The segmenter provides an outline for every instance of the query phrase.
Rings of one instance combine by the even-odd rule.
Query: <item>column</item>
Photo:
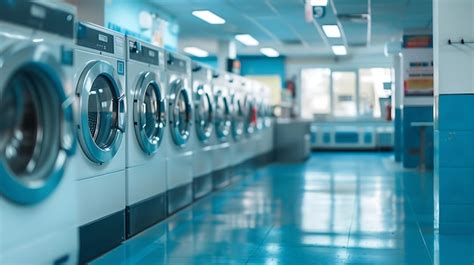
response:
[[[449,38],[454,42],[458,42],[463,38],[467,41],[474,41],[474,0],[434,0],[433,25],[434,29],[435,101],[435,168],[434,172],[435,220],[435,226],[441,234],[474,234],[474,48],[473,44],[448,44]]]

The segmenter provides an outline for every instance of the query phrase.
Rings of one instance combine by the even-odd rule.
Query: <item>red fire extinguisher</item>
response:
[[[386,112],[386,119],[387,121],[391,121],[392,119],[392,105],[389,103],[388,102],[385,106]]]

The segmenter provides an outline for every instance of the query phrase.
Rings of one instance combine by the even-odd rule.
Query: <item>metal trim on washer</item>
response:
[[[65,165],[67,163],[68,157],[74,154],[76,149],[76,142],[73,133],[73,119],[71,101],[65,93],[66,79],[64,73],[60,64],[53,54],[54,54],[47,45],[34,45],[21,43],[17,43],[2,51],[0,58],[0,73],[0,97],[3,93],[4,87],[12,76],[23,67],[32,64],[43,72],[44,75],[49,77],[53,84],[54,93],[56,93],[61,104],[62,114],[62,118],[58,125],[60,140],[60,148],[53,164],[53,168],[49,168],[42,170],[38,176],[28,177],[28,183],[19,181],[3,162],[0,159],[0,193],[7,199],[15,203],[26,205],[31,205],[39,203],[48,197],[57,187],[61,181],[63,176]],[[45,178],[45,181],[37,181]],[[48,177],[44,178],[47,173]]]
[[[196,130],[198,138],[202,143],[207,143],[211,136],[213,129],[213,120],[214,110],[212,101],[210,93],[206,90],[204,85],[198,85],[195,94],[195,116]],[[200,113],[199,109],[201,108],[201,100],[206,100],[209,105],[208,115],[206,115],[209,119],[207,125],[204,120],[200,119],[196,113]]]
[[[161,90],[161,86],[157,81],[157,74],[150,72],[146,72],[141,75],[137,85],[136,93],[133,104],[134,107],[133,112],[133,117],[136,137],[142,149],[146,154],[151,155],[157,152],[162,141],[166,123],[165,96]],[[144,113],[141,107],[145,100],[145,95],[147,90],[150,85],[153,87],[158,98],[160,114],[159,115],[159,120],[155,120],[155,126],[158,126],[158,132],[153,137],[154,141],[150,141],[143,129],[146,122],[144,122],[146,113]]]
[[[126,100],[124,91],[116,73],[115,69],[109,62],[98,60],[90,63],[83,69],[76,90],[76,94],[79,98],[79,108],[75,115],[77,116],[76,123],[79,131],[78,136],[82,149],[88,158],[93,162],[99,164],[106,163],[113,159],[119,148],[126,128]],[[89,93],[93,83],[99,76],[104,76],[111,82],[116,96],[117,104],[117,127],[112,129],[116,130],[114,138],[111,144],[105,149],[99,147],[92,138],[88,121],[88,107]]]
[[[216,113],[215,119],[216,134],[218,139],[223,142],[226,141],[228,136],[229,136],[231,128],[231,115],[229,103],[227,97],[223,95],[222,91],[219,91],[215,96],[215,102],[216,112],[217,114],[219,112],[217,111],[219,107],[218,105],[220,101],[218,100],[221,98],[224,105],[223,107],[224,109],[224,115],[221,119]]]
[[[170,90],[169,107],[168,111],[169,113],[170,127],[170,131],[173,139],[176,145],[180,147],[184,147],[188,141],[190,136],[190,132],[192,123],[192,110],[191,99],[187,89],[184,86],[182,79],[175,79],[170,85]],[[175,114],[174,116],[178,97],[183,92],[185,103],[187,124],[186,122],[186,128],[182,133],[179,129],[179,119]]]

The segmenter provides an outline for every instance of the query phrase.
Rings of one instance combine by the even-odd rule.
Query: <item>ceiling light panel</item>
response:
[[[247,46],[258,46],[259,44],[259,43],[255,38],[248,34],[237,34],[239,35],[235,35],[235,39],[243,44]]]
[[[347,55],[347,50],[345,46],[343,45],[334,45],[333,47],[332,45],[332,50],[335,55]]]
[[[261,47],[260,52],[263,54],[268,57],[278,57],[280,55],[279,52],[272,48],[262,48]]]
[[[322,28],[325,34],[328,38],[340,38],[341,36],[341,32],[338,26],[336,25],[323,25]]]
[[[199,57],[206,57],[210,54],[208,52],[199,48],[195,47],[185,47],[184,50],[187,53],[194,56]]]
[[[306,0],[309,1],[311,6],[327,6],[328,2],[328,0]]]
[[[210,24],[225,24],[225,20],[219,16],[208,10],[200,10],[196,11],[193,11],[192,14],[197,17],[206,22]]]

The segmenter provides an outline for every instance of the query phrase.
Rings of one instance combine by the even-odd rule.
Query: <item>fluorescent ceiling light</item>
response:
[[[225,22],[225,20],[212,12],[208,10],[200,10],[198,11],[193,11],[192,14],[197,17],[201,19],[210,24],[224,24]]]
[[[259,43],[255,38],[248,34],[237,34],[239,35],[235,35],[235,39],[237,40],[243,44],[247,46],[258,46],[259,44]]]
[[[336,25],[323,25],[322,28],[325,34],[328,38],[340,38],[341,36],[341,32],[338,26]]]
[[[185,47],[184,50],[187,53],[194,56],[199,57],[206,57],[210,54],[208,52],[199,48],[195,47]]]
[[[272,48],[262,48],[261,47],[260,52],[263,54],[268,57],[278,57],[280,55],[279,52]]]
[[[347,55],[347,50],[345,46],[343,45],[334,45],[333,47],[332,45],[332,50],[335,55]]]
[[[309,1],[311,6],[327,6],[328,2],[328,0],[306,0]]]

